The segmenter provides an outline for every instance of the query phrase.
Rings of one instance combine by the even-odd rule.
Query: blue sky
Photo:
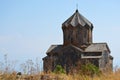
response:
[[[120,62],[120,51],[119,47],[120,43],[119,44],[120,38],[119,36],[120,32],[120,4],[119,6],[120,0],[57,0],[59,1],[53,0],[4,0],[0,0],[0,57],[2,62],[4,54],[7,54],[10,60],[16,60],[19,62],[23,62],[29,59],[35,60],[38,56],[42,61],[42,57],[44,57],[47,50],[50,46],[52,44],[62,44],[63,39],[63,35],[61,27],[61,24],[75,12],[76,8],[76,4],[78,4],[78,9],[80,13],[93,23],[94,27],[93,32],[93,38],[94,42],[107,42],[111,50],[111,54],[114,58],[114,66],[116,65],[120,65],[119,60]]]

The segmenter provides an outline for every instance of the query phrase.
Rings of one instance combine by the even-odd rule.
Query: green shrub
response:
[[[53,72],[57,74],[64,73],[65,75],[65,71],[61,65],[57,65]]]
[[[82,65],[81,72],[85,75],[95,75],[93,74],[99,75],[100,73],[100,72],[99,68],[94,65],[90,63],[89,63],[85,65]]]

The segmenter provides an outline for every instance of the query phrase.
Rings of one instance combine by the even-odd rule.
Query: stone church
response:
[[[113,63],[113,57],[109,54],[111,53],[109,48],[107,44],[108,43],[93,43],[92,36],[93,24],[89,21],[83,16],[80,14],[78,10],[76,10],[75,13],[62,24],[63,36],[63,44],[59,45],[51,45],[49,49],[48,48],[47,53],[46,51],[47,56],[43,58],[43,67],[44,71],[53,71],[56,67],[57,65],[61,65],[68,73],[72,71],[73,70],[75,70],[82,65],[88,63],[88,62],[93,64],[99,68],[100,70],[104,70],[108,68],[112,69]]]

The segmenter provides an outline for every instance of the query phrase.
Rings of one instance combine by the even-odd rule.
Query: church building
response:
[[[43,67],[44,71],[54,71],[57,65],[61,65],[68,73],[73,71],[74,70],[75,70],[82,65],[89,63],[93,64],[99,68],[100,70],[104,70],[108,68],[111,69],[112,69],[113,63],[113,58],[110,54],[111,52],[107,44],[108,43],[94,43],[92,38],[93,38],[92,34],[93,28],[93,24],[89,21],[83,16],[80,14],[78,10],[76,10],[75,13],[62,24],[63,36],[63,44],[59,45],[51,45],[47,52],[46,51],[47,56],[43,58]]]

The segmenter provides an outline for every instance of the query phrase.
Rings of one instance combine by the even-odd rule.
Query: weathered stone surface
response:
[[[64,41],[63,45],[52,45],[47,51],[47,56],[43,58],[43,67],[45,72],[51,71],[55,71],[54,70],[57,65],[61,65],[66,71],[68,73],[80,71],[78,69],[82,68],[81,67],[81,65],[88,63],[91,63],[97,66],[100,70],[104,70],[108,68],[111,69],[112,69],[113,62],[113,58],[110,54],[110,50],[107,44],[108,43],[93,43],[92,38],[92,32],[93,26],[91,22],[90,22],[77,11],[71,16],[71,17],[62,24],[63,35]]]

